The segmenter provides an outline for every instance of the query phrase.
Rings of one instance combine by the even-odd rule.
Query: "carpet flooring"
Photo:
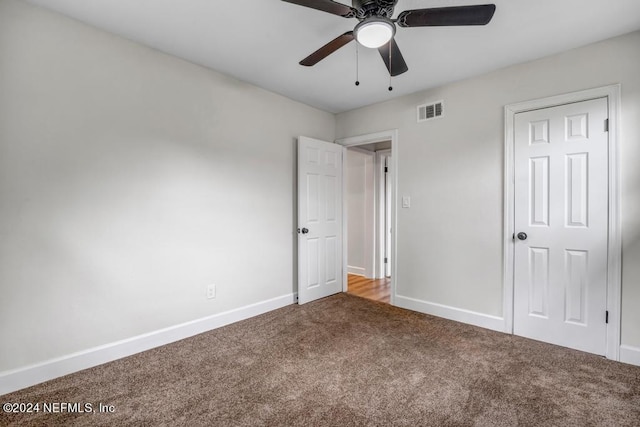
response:
[[[344,294],[340,294],[302,306],[292,305],[229,326],[0,397],[0,402],[44,402],[91,403],[92,413],[0,414],[0,425],[92,425],[335,426],[640,426],[640,367],[613,362],[597,356],[425,315]],[[113,412],[98,412],[99,404],[112,406]]]

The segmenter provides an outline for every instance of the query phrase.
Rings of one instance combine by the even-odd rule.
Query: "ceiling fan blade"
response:
[[[413,10],[408,10],[400,13],[396,21],[397,25],[401,27],[443,26],[485,25],[491,21],[496,8],[495,4],[486,4],[484,5],[479,5],[452,7],[432,8]]]
[[[355,17],[356,9],[346,5],[330,0],[281,0],[286,2],[319,10],[348,18]]]
[[[408,71],[408,67],[398,46],[394,38],[392,38],[388,43],[378,48],[381,56],[391,76],[396,76],[405,72]]]
[[[308,66],[312,66],[316,64],[337,50],[350,42],[354,39],[353,31],[349,31],[339,36],[322,47],[301,61],[300,60],[300,65]]]

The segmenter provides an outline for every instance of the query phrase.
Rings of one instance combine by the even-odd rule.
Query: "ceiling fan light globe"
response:
[[[368,20],[363,21],[357,25],[354,31],[356,39],[362,46],[369,48],[378,48],[389,42],[395,33],[395,26],[391,21],[380,18],[373,18]]]

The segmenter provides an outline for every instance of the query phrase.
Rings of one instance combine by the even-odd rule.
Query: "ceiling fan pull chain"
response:
[[[356,80],[355,85],[358,86],[360,85],[359,78],[359,63],[358,44],[356,41]]]
[[[392,38],[389,42],[389,85],[388,90],[392,92],[393,88],[391,84],[392,74],[392,69],[391,52],[392,48],[391,44],[393,39]]]

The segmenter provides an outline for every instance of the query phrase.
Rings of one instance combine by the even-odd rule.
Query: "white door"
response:
[[[601,355],[606,351],[607,240],[608,236],[608,135],[606,122],[608,115],[607,98],[587,101],[515,114],[515,157],[514,316],[514,334]]]
[[[298,144],[298,300],[301,304],[341,292],[343,287],[342,196],[343,187],[342,176],[343,147],[336,144],[299,136]]]

